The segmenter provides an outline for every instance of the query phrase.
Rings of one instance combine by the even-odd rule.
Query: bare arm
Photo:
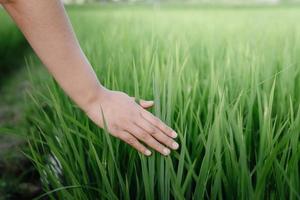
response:
[[[98,80],[89,62],[81,49],[73,31],[71,25],[60,0],[13,0],[2,3],[4,7],[12,17],[22,31],[34,50],[52,75],[64,90],[74,101],[97,125],[103,128],[103,121],[101,113],[101,106],[104,114],[110,133],[128,143],[142,153],[146,155],[151,155],[150,151],[141,143],[141,141],[163,154],[167,156],[170,152],[169,148],[177,149],[178,145],[172,138],[176,138],[176,133],[157,118],[144,109],[152,106],[153,102],[145,101],[141,101],[139,106],[134,100],[125,93],[115,91],[111,91],[102,86]]]

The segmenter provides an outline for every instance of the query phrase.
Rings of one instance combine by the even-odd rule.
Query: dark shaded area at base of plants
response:
[[[29,48],[28,44],[26,41],[23,37],[19,37],[21,38],[16,42],[8,41],[6,44],[5,42],[0,44],[0,88],[5,81],[5,80],[10,78],[9,76],[13,73],[23,64],[26,52],[30,49]],[[10,35],[9,32],[8,35]]]
[[[1,135],[0,138],[0,200],[8,199],[11,200],[22,200],[31,199],[39,195],[42,191],[40,183],[38,174],[31,162],[22,152],[27,146],[24,140],[18,137],[10,135]]]
[[[28,86],[28,81],[26,75],[27,71],[25,69],[25,58],[31,51],[28,43],[22,34],[4,12],[0,9],[0,19],[1,23],[0,28],[0,107],[0,128],[7,127],[13,127],[18,133],[22,134],[25,131],[20,127],[23,119],[23,111],[26,105],[23,100],[24,92]],[[42,193],[42,189],[39,176],[32,163],[29,158],[25,156],[24,152],[28,151],[28,146],[25,139],[17,135],[13,135],[0,130],[0,200],[23,200],[32,199],[38,196]]]

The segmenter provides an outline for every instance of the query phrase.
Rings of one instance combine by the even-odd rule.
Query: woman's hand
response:
[[[83,109],[96,124],[103,128],[104,126],[104,121],[102,117],[102,111],[103,111],[108,130],[113,135],[123,140],[128,143],[139,151],[146,155],[150,155],[152,153],[140,142],[144,143],[163,154],[167,156],[170,152],[169,148],[177,149],[178,145],[172,138],[176,138],[176,133],[162,122],[144,109],[153,105],[152,102],[141,101],[139,106],[132,98],[125,94],[120,92],[110,91],[106,89],[99,89],[100,84],[95,73],[86,57],[80,47],[65,11],[62,2],[59,0],[46,1],[32,0],[19,0],[17,1],[8,1],[3,5],[22,31],[37,54],[49,71],[54,77],[59,84],[78,106]]]
[[[147,101],[141,100],[138,105],[133,98],[122,92],[114,91],[103,89],[99,95],[93,101],[89,103],[88,108],[84,109],[89,117],[100,127],[104,129],[104,119],[108,130],[111,134],[127,143],[142,153],[148,156],[151,156],[151,151],[144,146],[141,142],[145,144],[164,155],[168,155],[170,152],[170,148],[176,150],[179,146],[173,139],[177,137],[176,131],[174,131],[145,109],[153,106],[153,101]]]

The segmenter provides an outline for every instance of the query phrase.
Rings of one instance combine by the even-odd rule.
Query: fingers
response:
[[[161,130],[154,126],[146,120],[145,119],[141,119],[140,121],[136,123],[136,125],[143,129],[149,134],[153,137],[158,141],[167,146],[173,149],[174,150],[178,149],[179,145],[177,142],[176,142],[171,138],[161,131]]]
[[[132,125],[127,131],[134,135],[135,137],[141,141],[142,141],[150,147],[157,151],[166,156],[170,154],[170,149],[166,148],[165,146],[161,144],[156,140],[148,133],[143,129],[136,125]]]
[[[151,155],[151,151],[149,150],[137,140],[134,136],[129,133],[125,131],[119,131],[118,136],[116,137],[118,137],[125,142],[130,145],[138,151],[143,154],[147,156],[150,156]]]
[[[149,122],[154,126],[161,130],[164,133],[170,137],[175,138],[177,137],[177,133],[169,127],[159,119],[151,114],[151,113],[145,110],[144,109],[141,113],[142,117]]]
[[[155,104],[153,103],[155,102],[151,101],[140,100],[139,104],[141,104],[139,105],[145,109],[147,109],[153,106]]]

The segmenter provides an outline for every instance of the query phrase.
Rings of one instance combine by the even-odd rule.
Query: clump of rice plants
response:
[[[108,88],[126,92],[130,95],[155,100],[155,105],[152,112],[178,132],[179,136],[180,149],[165,157],[157,153],[149,157],[143,156],[121,141],[111,136],[91,122],[65,95],[54,81],[43,82],[44,90],[30,95],[30,100],[35,103],[29,120],[33,123],[29,142],[32,152],[30,156],[41,175],[46,193],[51,199],[258,199],[300,199],[300,177],[299,170],[300,148],[299,141],[300,119],[300,58],[300,24],[296,21],[300,16],[299,8],[284,7],[260,8],[168,8],[154,9],[147,7],[105,7],[94,9],[70,9],[69,13],[82,46],[102,83]]]

